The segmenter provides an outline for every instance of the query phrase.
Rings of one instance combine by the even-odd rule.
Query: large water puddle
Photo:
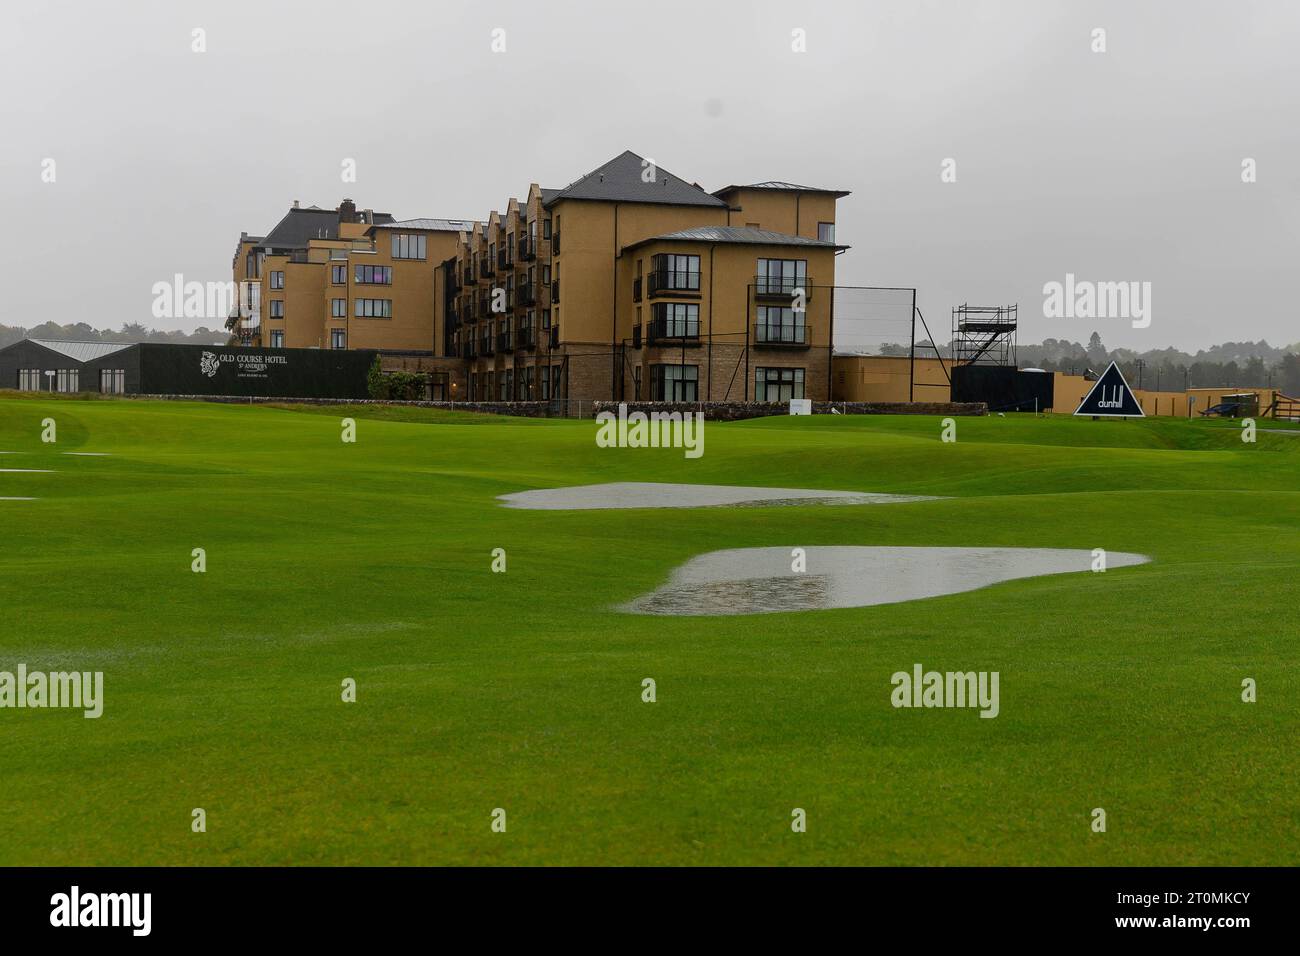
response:
[[[507,507],[546,510],[630,509],[639,508],[683,508],[729,506],[760,506],[826,504],[879,504],[931,500],[932,496],[898,495],[828,490],[640,482],[619,482],[515,492],[498,497]]]
[[[697,556],[675,570],[666,584],[618,609],[631,613],[666,615],[735,615],[867,606],[903,602],[969,591],[1014,579],[1065,573],[1094,573],[1094,552],[1090,550],[1022,548],[870,547],[824,546],[803,548],[806,571],[794,572],[794,548],[773,547],[720,550]],[[1104,567],[1111,569],[1147,563],[1151,558],[1135,553],[1107,552]]]

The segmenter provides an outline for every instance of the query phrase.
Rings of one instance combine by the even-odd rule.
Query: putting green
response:
[[[303,408],[0,396],[0,444],[7,469],[0,480],[0,502],[0,670],[103,672],[103,716],[67,709],[0,709],[0,864],[553,864],[1293,864],[1300,861],[1300,707],[1295,612],[1300,555],[1300,441],[1262,431],[1252,446],[1224,423],[1162,419],[1120,423],[1021,416],[959,420],[956,443],[941,443],[939,418],[810,416],[709,425],[705,456],[689,461],[676,449],[597,448],[593,421],[536,421],[374,406]],[[785,545],[1109,550],[1151,556],[1143,567],[1012,580],[976,591],[872,607],[711,618],[628,615],[616,611],[704,552]],[[555,511],[502,508],[500,494],[621,481],[872,491],[941,498],[876,506]],[[939,673],[998,672],[1001,703],[995,720],[966,709],[891,707],[891,676],[919,665]],[[341,442],[341,417],[357,419],[357,442]],[[44,418],[57,421],[57,443],[40,442]],[[807,833],[791,832],[793,809],[807,811]],[[1091,832],[1096,807],[1107,810],[1107,833]],[[506,833],[491,830],[493,809],[507,811]],[[193,809],[206,811],[207,832],[191,831]],[[342,702],[345,679],[356,681],[356,703]],[[1257,703],[1242,702],[1244,680],[1257,687]]]

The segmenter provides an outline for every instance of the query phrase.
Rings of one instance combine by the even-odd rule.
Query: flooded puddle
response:
[[[816,504],[879,504],[934,500],[931,496],[899,495],[827,490],[640,482],[618,482],[518,492],[499,496],[506,507],[545,510],[569,510],[799,505]]]
[[[970,591],[1008,580],[1054,574],[1092,572],[1094,559],[1092,550],[1020,548],[867,547],[806,547],[806,572],[792,572],[792,548],[775,547],[720,550],[697,556],[675,570],[667,584],[617,609],[630,613],[666,615],[731,615],[868,606],[902,602]],[[1106,567],[1112,569],[1150,562],[1150,557],[1132,553],[1107,552]]]

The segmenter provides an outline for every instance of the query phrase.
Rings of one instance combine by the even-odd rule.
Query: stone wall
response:
[[[789,414],[789,406],[784,403],[730,402],[675,403],[661,402],[625,402],[628,411],[655,412],[702,412],[707,420],[728,421]],[[813,414],[894,414],[960,416],[982,416],[987,414],[987,406],[983,403],[874,403],[812,402]],[[619,403],[602,401],[593,403],[593,414],[608,411],[617,414]]]

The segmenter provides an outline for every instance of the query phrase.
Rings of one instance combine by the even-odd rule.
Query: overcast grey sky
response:
[[[125,2],[6,4],[0,16],[0,72],[4,85],[0,188],[8,223],[0,243],[6,290],[0,323],[31,326],[47,320],[192,328],[200,322],[151,318],[152,285],[179,272],[188,280],[227,281],[237,235],[269,231],[294,199],[331,208],[343,197],[395,215],[482,218],[533,182],[560,187],[628,148],[705,187],[777,179],[854,191],[839,207],[838,239],[854,248],[839,259],[838,283],[914,287],[937,336],[956,303],[1021,303],[1022,342],[1057,336],[1084,341],[1095,327],[1109,346],[1201,348],[1220,341],[1266,338],[1276,346],[1300,340],[1294,277],[1299,250],[1300,4],[1289,2],[742,2],[735,0],[628,2],[333,2]],[[1044,319],[1042,286],[1069,273],[1088,280],[1151,282],[1151,325],[1138,330],[1126,319]],[[343,158],[357,160],[356,184],[339,179]],[[1244,158],[1256,160],[1258,182],[1242,183]],[[957,182],[940,182],[944,159],[956,160]],[[506,53],[489,49],[495,27],[506,30]],[[206,53],[190,51],[195,27],[206,30]],[[807,53],[790,49],[795,28],[806,30]],[[55,159],[56,182],[42,182],[42,160]],[[1106,29],[1106,53],[1091,52],[1097,27]]]

